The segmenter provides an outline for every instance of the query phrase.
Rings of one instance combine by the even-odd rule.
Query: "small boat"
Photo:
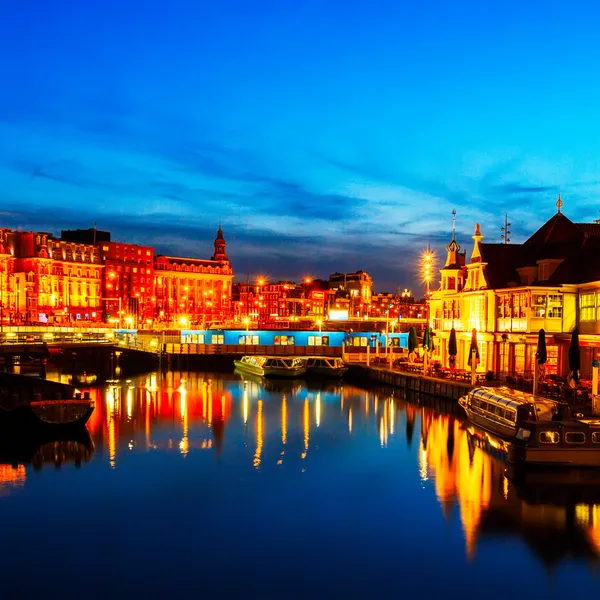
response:
[[[515,439],[510,444],[508,450],[508,459],[509,463],[520,465],[548,466],[557,467],[600,467],[600,418],[583,418],[573,419],[566,415],[566,420],[556,421],[528,421],[521,423]]]
[[[295,357],[279,357],[246,355],[239,360],[234,360],[235,369],[243,373],[249,373],[255,375],[267,377],[298,377],[306,373],[306,365],[303,359]]]
[[[83,428],[89,419],[95,408],[95,401],[86,398],[82,399],[39,400],[21,403],[9,408],[0,405],[0,429],[7,431],[14,432],[18,430],[29,433],[51,432],[62,433]]]
[[[307,375],[311,375],[325,377],[341,377],[348,369],[343,360],[337,357],[310,357],[306,359]]]
[[[459,404],[465,411],[468,418],[472,423],[505,439],[510,440],[515,439],[522,423],[526,421],[551,421],[554,415],[568,407],[563,403],[553,400],[536,396],[504,387],[499,388],[483,387],[476,387],[458,400]]]

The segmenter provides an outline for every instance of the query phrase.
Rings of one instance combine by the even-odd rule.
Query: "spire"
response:
[[[456,232],[456,209],[453,209],[452,214],[452,238],[450,243],[446,246],[447,254],[446,263],[444,268],[451,268],[461,269],[459,257],[460,247],[455,238]]]
[[[560,194],[558,194],[558,198],[556,203],[557,211],[558,214],[561,214],[561,209],[563,205],[563,200],[562,202]]]
[[[480,225],[478,222],[475,229],[475,233],[472,237],[474,241],[474,245],[472,253],[470,260],[471,263],[477,262],[481,262],[482,258],[481,252],[481,248],[480,244],[484,236],[481,234]]]

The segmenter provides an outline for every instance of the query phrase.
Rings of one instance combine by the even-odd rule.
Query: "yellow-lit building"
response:
[[[578,302],[583,346],[581,375],[585,376],[591,368],[591,357],[595,351],[585,351],[586,346],[600,345],[600,270],[597,266],[600,246],[600,223],[578,224],[571,221],[561,212],[562,202],[559,198],[557,213],[523,244],[483,244],[484,237],[478,223],[475,229],[471,254],[468,262],[453,235],[447,250],[446,263],[440,271],[441,277],[439,289],[433,292],[430,301],[430,322],[439,341],[436,349],[437,357],[444,366],[448,365],[448,342],[452,328],[456,330],[457,346],[456,368],[468,368],[468,355],[473,328],[477,331],[480,359],[477,371],[503,375],[530,375],[535,358],[539,330],[545,329],[548,357],[546,373],[566,374],[568,367],[567,356],[571,333],[578,324]]]

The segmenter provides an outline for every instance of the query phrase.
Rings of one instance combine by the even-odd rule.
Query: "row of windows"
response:
[[[321,336],[308,336],[308,346],[329,346],[329,336],[325,335]],[[183,338],[183,343],[200,344],[205,344],[205,334],[186,334]],[[239,335],[238,344],[259,345],[259,335],[248,334],[246,335]],[[295,345],[295,336],[275,336],[274,341],[274,345]],[[224,337],[221,333],[220,335],[211,335],[211,344],[224,344]]]
[[[540,444],[550,444],[555,445],[560,443],[560,432],[556,431],[541,431],[538,437]],[[578,445],[585,444],[586,440],[586,436],[584,432],[574,431],[565,432],[565,442],[568,444],[576,444]],[[592,444],[600,444],[600,432],[592,432],[591,438]]]
[[[512,423],[516,423],[516,412],[514,409],[508,408],[489,402],[475,398],[473,398],[471,403],[473,407],[477,408],[486,413],[492,415],[499,417]]]

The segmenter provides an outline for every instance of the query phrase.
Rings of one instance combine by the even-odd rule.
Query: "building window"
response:
[[[549,294],[547,300],[547,318],[562,319],[563,309],[563,299],[561,294]]]
[[[257,335],[240,335],[239,338],[238,343],[244,345],[242,344],[251,345],[258,345],[259,343],[259,336]]]
[[[532,294],[532,317],[545,318],[546,316],[546,295],[542,294]]]
[[[295,340],[294,336],[289,336],[284,335],[280,336],[275,336],[274,340],[274,344],[277,345],[283,345],[281,346],[290,345],[295,345]]]
[[[215,334],[211,335],[211,343],[216,345],[219,344],[224,344],[224,335],[222,334]]]
[[[514,367],[515,373],[523,375],[525,367],[525,344],[516,344],[514,350]]]
[[[324,336],[318,335],[320,336],[308,336],[308,345],[311,346],[328,346],[329,344],[329,336],[322,335]]]
[[[580,299],[580,320],[583,322],[590,322],[596,320],[596,294],[592,293],[587,293],[585,294],[581,294]]]

